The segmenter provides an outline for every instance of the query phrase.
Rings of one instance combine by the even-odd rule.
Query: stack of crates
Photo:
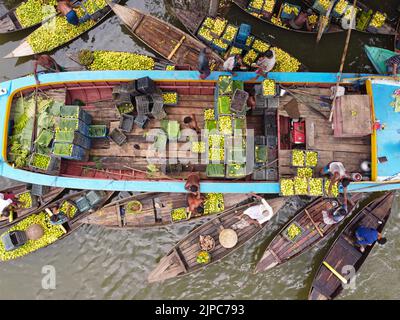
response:
[[[87,159],[89,155],[89,151],[91,147],[91,140],[89,136],[89,126],[92,121],[91,115],[82,109],[81,106],[75,105],[65,105],[60,107],[60,116],[57,121],[55,137],[52,150],[53,154],[62,158],[81,161]],[[63,152],[67,150],[69,152]]]
[[[234,45],[239,48],[243,49],[246,47],[246,43],[247,39],[250,35],[251,31],[251,26],[247,24],[241,24],[238,32],[235,39]]]

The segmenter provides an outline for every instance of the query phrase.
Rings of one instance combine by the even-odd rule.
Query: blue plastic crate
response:
[[[235,43],[238,43],[245,44],[248,36],[251,34],[251,26],[247,24],[241,24],[239,28],[239,30],[236,36]]]
[[[290,14],[285,13],[282,8],[281,14],[281,18],[285,20],[290,20],[296,17],[297,15],[296,16],[293,12]],[[301,12],[301,7],[296,5],[285,2],[282,6],[286,5],[288,6],[297,8],[299,13]]]
[[[67,144],[69,143],[54,142],[53,145],[52,151],[54,155],[58,156],[64,159],[75,160],[84,161],[88,159],[89,154],[89,150],[87,150],[77,145],[73,145],[71,155],[66,155],[55,153],[54,152],[55,148],[57,144]]]

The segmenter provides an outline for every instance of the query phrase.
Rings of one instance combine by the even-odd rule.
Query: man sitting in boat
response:
[[[205,198],[203,196],[197,197],[197,195],[190,193],[189,195],[188,193],[187,200],[188,204],[187,211],[189,213],[188,217],[189,219],[192,215],[195,216],[200,215],[204,213],[204,206],[203,206]]]
[[[57,9],[61,14],[65,16],[68,22],[69,23],[76,26],[89,20],[91,17],[84,6],[83,6],[81,2],[75,2],[73,6],[70,0],[58,0]],[[85,15],[83,17],[79,18],[75,10],[73,8],[77,6],[79,6],[85,11]],[[84,3],[87,0],[83,0]]]
[[[385,63],[387,67],[387,72],[391,74],[396,76],[399,72],[398,73],[398,69],[400,65],[400,54],[398,54],[386,60]]]
[[[306,11],[302,10],[298,15],[289,21],[290,26],[294,29],[299,30],[304,28],[305,25],[307,29],[307,30],[311,31],[311,27],[309,24],[308,19],[309,15],[310,15],[313,13],[311,9],[309,9]]]
[[[343,204],[343,205],[333,211],[325,211],[327,210],[322,211],[323,221],[324,223],[328,225],[332,225],[340,222],[346,217],[348,213],[347,204]]]
[[[270,50],[268,50],[263,55],[262,53],[257,61],[257,62],[252,64],[251,67],[256,68],[258,69],[254,72],[258,75],[252,79],[250,80],[252,81],[256,81],[260,76],[265,77],[267,77],[268,73],[269,72],[274,68],[276,61],[275,55],[274,51]]]
[[[11,194],[6,194],[0,193],[0,213],[2,217],[4,217],[8,218],[10,215],[10,209],[18,207],[18,202],[15,198],[15,195]]]
[[[355,233],[356,239],[357,239],[356,244],[360,246],[360,251],[363,252],[365,251],[365,246],[371,246],[376,242],[380,244],[380,245],[384,245],[387,241],[387,239],[383,237],[381,233],[379,233],[376,229],[360,226],[356,229]]]
[[[260,227],[272,218],[274,214],[272,207],[268,203],[263,197],[254,194],[254,196],[261,201],[261,204],[250,207],[247,209],[240,215],[235,218],[240,220],[231,227],[234,229],[241,229],[253,224]]]
[[[209,56],[211,52],[210,51],[207,47],[204,47],[200,52],[198,59],[198,67],[200,74],[200,79],[206,79],[210,74],[211,73],[210,66]]]
[[[184,118],[184,124],[190,129],[195,130],[199,135],[201,132],[201,130],[198,125],[195,114],[190,115],[192,116],[188,116]]]
[[[57,208],[53,208],[52,211],[53,215],[50,218],[50,223],[53,225],[60,225],[68,221],[68,219],[66,215]]]
[[[40,84],[40,81],[38,79],[37,70],[38,66],[39,66],[43,67],[46,71],[47,72],[51,73],[56,72],[60,72],[64,70],[64,68],[57,64],[57,63],[51,56],[47,55],[39,55],[35,54],[34,57],[35,61],[34,62],[34,66],[33,70],[35,79],[37,84]]]
[[[237,76],[236,72],[235,71],[245,70],[246,68],[243,62],[243,61],[242,57],[238,54],[231,56],[226,59],[223,65],[223,71],[231,72],[232,76]]]

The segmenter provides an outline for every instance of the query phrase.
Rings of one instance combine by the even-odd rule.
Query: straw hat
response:
[[[224,229],[220,232],[219,237],[219,241],[222,247],[223,246],[225,248],[232,248],[236,245],[238,241],[238,237],[236,232],[232,229]]]
[[[41,238],[43,236],[44,232],[43,227],[38,224],[34,224],[27,228],[26,233],[28,239],[33,240],[37,240]]]

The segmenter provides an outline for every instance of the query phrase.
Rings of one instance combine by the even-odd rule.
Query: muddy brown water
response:
[[[146,282],[147,275],[171,246],[197,225],[193,223],[183,226],[165,227],[151,230],[120,231],[108,230],[94,226],[84,226],[69,237],[22,259],[0,264],[0,298],[7,299],[241,299],[306,299],[313,276],[333,237],[291,262],[268,272],[254,275],[252,271],[266,246],[281,226],[305,203],[304,199],[292,198],[277,217],[273,219],[272,224],[253,240],[222,261],[200,272],[162,283],[150,284]],[[343,292],[340,299],[400,299],[398,284],[400,280],[400,238],[399,199],[397,197],[385,233],[389,240],[385,247],[376,246],[356,279],[356,287]],[[325,35],[317,47],[313,36],[297,34],[263,24],[233,7],[227,17],[234,23],[252,23],[254,32],[287,50],[305,63],[311,71],[337,72],[346,34]],[[66,53],[81,48],[121,50],[152,54],[150,50],[134,39],[120,23],[117,17],[111,16],[108,20],[81,38],[55,52],[54,56],[61,65],[71,66],[75,65],[65,57]],[[374,45],[392,49],[394,38],[386,36],[374,36],[353,32],[345,72],[374,72],[362,50],[364,44]],[[137,7],[169,22],[181,26],[173,16],[171,1],[147,0],[129,0],[128,5]],[[32,61],[28,58],[14,60],[0,59],[0,81],[21,76],[32,72]],[[18,42],[30,32],[23,32],[8,36],[0,36],[0,56],[4,56],[17,46]],[[54,266],[56,273],[56,289],[42,289],[43,267],[47,265]],[[396,16],[397,0],[376,1],[368,0],[371,6],[384,8],[392,17]],[[7,0],[0,3],[11,6],[21,1]],[[2,188],[11,185],[10,181],[1,178]]]

